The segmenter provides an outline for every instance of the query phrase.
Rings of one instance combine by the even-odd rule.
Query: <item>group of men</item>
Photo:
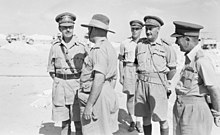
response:
[[[50,51],[48,65],[48,72],[53,79],[52,98],[52,119],[55,121],[62,121],[62,126],[61,135],[71,135],[71,121],[74,121],[76,135],[111,135],[119,130],[118,123],[118,119],[119,103],[115,89],[116,82],[118,74],[117,71],[118,68],[117,63],[119,60],[119,80],[123,87],[123,91],[127,96],[127,110],[130,117],[128,131],[131,132],[135,130],[142,132],[146,135],[152,135],[152,121],[159,122],[161,135],[169,135],[169,126],[167,120],[169,89],[171,81],[176,72],[177,60],[176,54],[172,46],[159,36],[159,31],[164,24],[163,20],[155,16],[144,16],[144,22],[137,20],[132,20],[129,22],[131,30],[131,36],[121,43],[119,56],[118,57],[116,51],[108,40],[107,33],[116,33],[109,29],[109,18],[102,14],[95,14],[89,23],[80,26],[88,28],[88,40],[93,43],[93,47],[89,48],[77,39],[73,33],[76,16],[71,13],[66,12],[58,15],[55,19],[58,24],[59,31],[62,33],[61,37],[54,40]],[[217,126],[220,122],[220,91],[215,78],[215,73],[211,63],[203,52],[199,43],[199,32],[203,27],[199,25],[190,23],[175,21],[175,33],[170,36],[176,37],[176,44],[180,46],[181,51],[185,52],[185,65],[181,72],[179,81],[176,87],[177,98],[173,110],[173,131],[174,135],[210,135],[213,118]],[[206,96],[210,96],[212,107],[212,113],[206,101]],[[140,38],[143,27],[145,30],[146,37]]]

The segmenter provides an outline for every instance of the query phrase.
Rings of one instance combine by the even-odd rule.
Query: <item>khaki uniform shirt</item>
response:
[[[138,62],[137,70],[143,72],[147,73],[158,72],[156,71],[165,73],[169,71],[169,67],[176,67],[177,63],[177,57],[175,52],[173,48],[168,43],[163,40],[158,38],[154,43],[150,43],[145,39],[147,38],[143,38],[141,39],[140,39],[138,44],[137,46],[137,50],[136,55]],[[154,63],[155,64],[153,65],[150,54],[152,54],[152,58]],[[156,70],[154,66],[156,66],[157,70]]]
[[[137,44],[137,43],[133,41],[131,37],[127,39],[121,43],[120,48],[120,55],[124,56],[124,60],[122,61],[127,62],[134,62],[135,60],[135,52]]]
[[[70,68],[73,68],[75,74],[76,73],[81,72],[82,67],[84,59],[87,53],[86,54],[86,50],[83,44],[79,43],[76,36],[73,36],[72,40],[68,43],[66,43],[62,40],[56,40],[51,47],[49,55],[48,65],[47,70],[49,72],[54,72],[62,74],[70,74],[74,73],[70,70]],[[69,58],[71,65],[71,67],[67,64],[65,57],[62,51],[61,46],[64,46],[64,51],[67,55]]]
[[[176,94],[179,95],[185,95],[202,96],[206,95],[208,92],[206,85],[207,86],[212,86],[217,84],[216,81],[217,79],[215,78],[216,76],[214,69],[209,59],[205,55],[204,51],[201,49],[201,45],[198,45],[195,47],[187,54],[186,55],[185,65],[181,72],[180,76],[180,80],[177,84],[176,88]]]

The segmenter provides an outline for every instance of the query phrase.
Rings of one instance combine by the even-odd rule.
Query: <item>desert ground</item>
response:
[[[50,44],[41,42],[29,45],[21,41],[17,41],[10,44],[4,41],[1,41],[0,54],[0,85],[1,89],[0,96],[0,134],[3,135],[60,135],[61,126],[59,122],[55,122],[51,120],[51,94],[52,80],[46,71],[47,62]],[[115,135],[138,135],[137,131],[129,132],[127,130],[128,126],[126,123],[128,116],[125,104],[126,99],[125,94],[122,93],[122,87],[118,82],[115,90],[116,90],[118,94],[118,98],[120,101],[120,106],[118,122],[119,126],[119,131],[116,132]],[[169,100],[169,113],[170,135],[172,135],[172,107],[175,100],[175,96],[174,91]],[[159,135],[159,123],[153,123],[153,135]],[[217,128],[213,123],[212,135],[220,135],[220,128]],[[181,63],[183,59],[181,53],[178,57],[179,64],[179,68],[181,67]],[[173,80],[174,84],[179,76],[175,76]],[[115,45],[117,52],[119,46]],[[75,128],[72,129],[73,132],[72,135],[74,135]]]

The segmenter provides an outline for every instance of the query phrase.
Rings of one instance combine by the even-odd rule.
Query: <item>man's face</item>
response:
[[[146,38],[150,40],[148,41],[154,42],[157,38],[159,33],[160,27],[150,26],[145,26],[145,31],[146,29],[145,34],[146,32]]]
[[[189,47],[189,45],[187,43],[186,37],[182,36],[178,37],[176,37],[176,39],[175,43],[179,46],[181,51],[183,52],[187,52]]]
[[[139,38],[141,34],[142,30],[142,28],[138,27],[131,27],[132,38],[133,37],[135,39]]]
[[[88,27],[88,36],[90,41],[94,43],[94,33],[93,32],[94,28],[92,27]]]
[[[63,36],[66,37],[72,37],[73,35],[74,25],[72,26],[60,26],[59,29]]]

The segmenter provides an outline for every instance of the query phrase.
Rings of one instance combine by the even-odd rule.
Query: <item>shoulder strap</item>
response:
[[[148,45],[148,47],[150,54],[151,57],[150,57],[154,67],[155,67],[156,71],[156,72],[158,75],[161,81],[161,82],[165,89],[168,94],[169,91],[165,83],[161,77],[159,73],[159,71],[155,64],[153,60],[153,56],[151,50],[150,46],[149,48],[150,45]],[[166,97],[169,98],[169,96]]]
[[[70,60],[66,53],[64,49],[64,46],[62,45],[60,45],[62,52],[65,58],[66,62],[70,68],[71,72],[74,73],[74,69],[71,64],[70,61]]]

